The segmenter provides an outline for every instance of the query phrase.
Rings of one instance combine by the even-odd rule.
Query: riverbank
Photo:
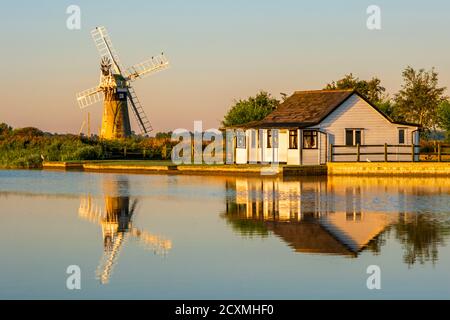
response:
[[[450,162],[413,162],[381,162],[379,163],[329,163],[327,166],[329,176],[344,176],[348,175],[357,176],[439,176],[450,177]]]
[[[43,162],[43,169],[48,170],[75,170],[97,172],[118,172],[160,174],[233,175],[249,175],[290,176],[343,176],[347,175],[352,176],[450,176],[450,163],[423,162],[411,163],[332,163],[322,166],[291,166],[281,165],[277,167],[272,167],[268,165],[251,164],[245,165],[175,165],[169,161],[129,161],[120,160],[116,161],[83,161],[61,162]]]
[[[326,166],[275,166],[255,164],[241,165],[175,165],[171,162],[167,161],[127,161],[119,160],[117,161],[90,161],[68,162],[43,162],[43,169],[48,170],[78,170],[96,172],[122,172],[137,173],[170,174],[191,174],[222,175],[248,175],[259,176],[263,175],[274,176],[324,176],[328,173]]]

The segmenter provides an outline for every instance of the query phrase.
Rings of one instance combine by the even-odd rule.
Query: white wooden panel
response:
[[[382,145],[386,144],[395,145],[399,144],[399,136],[398,131],[400,127],[406,129],[405,138],[405,144],[408,145],[412,143],[412,132],[417,129],[414,127],[394,124],[385,118],[371,106],[357,95],[353,95],[342,105],[328,116],[318,127],[323,131],[327,133],[329,137],[328,143],[332,143],[335,145],[345,145],[345,129],[363,129],[362,138],[362,143],[366,145]],[[384,161],[384,155],[376,156],[361,156],[361,161]],[[337,156],[332,160],[337,161],[355,161],[357,156]],[[411,156],[391,156],[388,160],[397,161],[411,161]],[[335,149],[335,153],[343,153],[346,148]],[[370,148],[370,152],[377,152],[375,148]],[[411,152],[406,148],[402,148],[404,152]],[[356,153],[356,149],[353,150],[348,152]],[[384,152],[384,146],[381,151],[380,152]]]
[[[303,157],[302,161],[302,165],[319,165],[319,156],[320,154],[319,149],[303,149],[302,153]]]
[[[320,157],[319,162],[321,164],[326,164],[327,160],[327,151],[328,147],[327,142],[327,135],[319,132],[318,134],[319,136],[319,153]]]
[[[289,138],[289,131],[285,130],[280,130],[279,135],[279,140],[278,157],[278,161],[281,163],[286,163],[288,162],[288,158]]]
[[[248,162],[252,163],[256,163],[258,160],[257,136],[258,132],[257,130],[247,130],[247,134],[248,140],[247,144],[248,152]]]
[[[298,149],[289,149],[288,152],[288,157],[287,164],[290,165],[300,165],[300,150]]]
[[[237,148],[236,151],[236,164],[246,164],[247,162],[247,149],[241,149]]]

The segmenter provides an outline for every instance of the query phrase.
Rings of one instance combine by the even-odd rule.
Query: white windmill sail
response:
[[[101,58],[109,58],[113,62],[113,66],[114,70],[117,74],[121,74],[124,69],[121,64],[117,52],[113,46],[112,42],[105,27],[96,27],[91,33],[95,44],[99,52]]]
[[[77,94],[77,101],[79,105],[80,109],[83,109],[98,102],[102,101],[104,97],[103,90],[99,87],[95,87],[84,91]]]
[[[130,81],[134,81],[146,77],[155,73],[163,70],[169,67],[169,62],[163,52],[160,56],[154,57],[132,67],[126,70],[127,78]]]

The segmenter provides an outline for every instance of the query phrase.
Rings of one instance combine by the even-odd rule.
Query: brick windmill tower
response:
[[[100,138],[110,140],[126,138],[132,135],[129,113],[129,107],[131,109],[142,135],[147,135],[152,131],[152,127],[138,98],[131,84],[134,81],[150,75],[169,67],[169,63],[163,54],[145,61],[126,70],[121,65],[119,59],[106,30],[104,27],[97,27],[92,32],[92,36],[99,52],[101,57],[101,73],[100,84],[96,87],[77,94],[77,100],[81,110],[100,101],[104,100],[104,107]]]

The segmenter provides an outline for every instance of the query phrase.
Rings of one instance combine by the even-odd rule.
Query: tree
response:
[[[364,95],[367,99],[376,105],[380,104],[386,100],[384,94],[386,90],[381,84],[381,80],[375,77],[368,81],[366,80],[360,80],[351,73],[346,75],[341,79],[337,81],[332,82],[325,87],[326,90],[342,90],[353,89],[357,90],[360,94]]]
[[[16,136],[27,137],[39,137],[44,136],[44,132],[36,128],[32,127],[26,127],[24,128],[15,129],[12,133]]]
[[[389,99],[384,99],[376,104],[376,105],[380,111],[381,111],[390,118],[394,120],[397,120],[396,113],[395,115],[396,109],[396,105]]]
[[[446,132],[447,139],[450,140],[450,102],[447,100],[440,104],[438,109],[439,127],[445,130]]]
[[[246,100],[235,101],[235,104],[233,105],[225,116],[222,122],[223,126],[232,126],[245,124],[254,121],[259,121],[265,118],[269,114],[275,110],[279,105],[280,101],[274,98],[272,98],[270,94],[264,91],[260,91],[255,97],[250,97]]]
[[[171,130],[170,132],[160,132],[156,133],[155,138],[158,139],[171,139],[172,135],[172,134]]]
[[[11,133],[12,132],[12,128],[8,125],[5,123],[0,123],[0,136],[7,135]]]
[[[446,88],[438,86],[438,74],[433,67],[429,72],[423,69],[415,70],[409,66],[402,73],[404,82],[400,91],[395,96],[396,110],[395,112],[397,117],[405,121],[421,124],[426,131],[434,130],[439,123],[438,112],[439,105],[447,99],[444,95]]]

